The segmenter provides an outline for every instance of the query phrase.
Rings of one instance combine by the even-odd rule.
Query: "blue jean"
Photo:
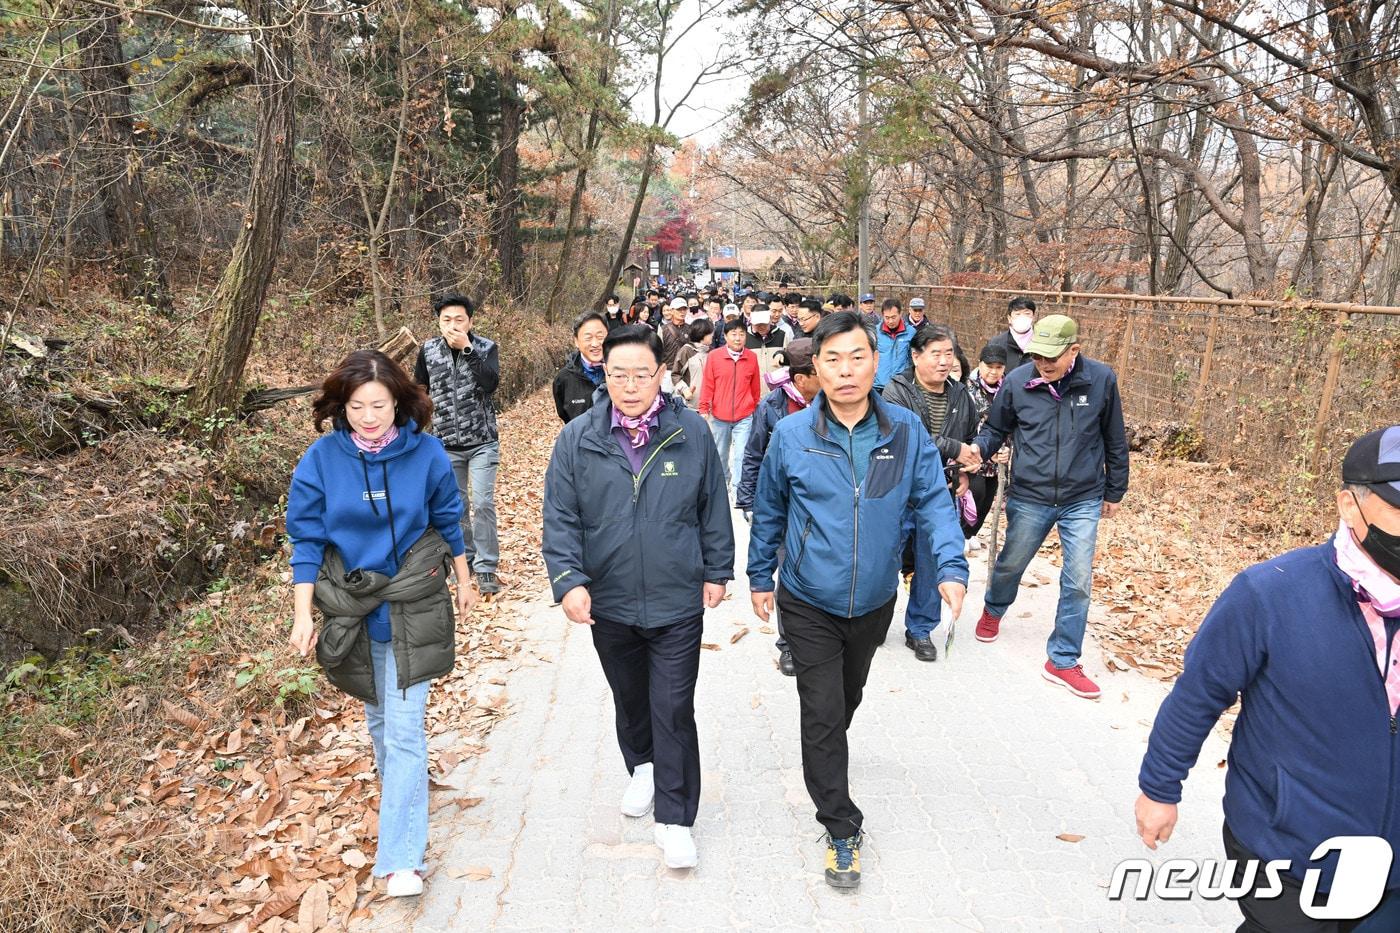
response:
[[[430,682],[420,683],[404,691],[397,689],[397,675],[391,642],[371,642],[374,679],[379,704],[365,704],[366,719],[372,739],[376,764],[380,779],[380,804],[378,826],[378,845],[373,875],[380,878],[401,870],[425,870],[424,855],[428,839],[428,752],[424,726],[425,708]]]
[[[991,574],[984,604],[986,610],[998,618],[1002,617],[1015,599],[1023,573],[1052,528],[1058,527],[1062,554],[1059,597],[1053,631],[1047,643],[1047,654],[1055,667],[1062,670],[1078,664],[1087,623],[1096,535],[1103,499],[1097,498],[1059,506],[1040,505],[1012,496],[1006,499],[1005,511],[1007,519],[1006,539]]]
[[[476,573],[496,573],[499,561],[499,551],[494,491],[499,461],[499,442],[494,441],[466,450],[449,450],[448,455],[451,462],[464,508],[461,524],[465,543],[465,556],[469,567]]]
[[[911,580],[905,615],[905,628],[907,633],[916,639],[926,638],[939,626],[941,619],[941,597],[937,589],[938,577],[938,564],[932,549],[932,540],[926,537],[922,540],[916,535],[915,522],[912,514],[906,514],[903,524],[903,538],[907,541],[910,537],[914,537],[914,574]]]
[[[725,421],[711,416],[706,417],[716,444],[720,459],[724,466],[726,485],[729,486],[731,496],[737,495],[737,487],[742,475],[742,464],[744,451],[749,437],[751,426],[751,417],[734,422]]]

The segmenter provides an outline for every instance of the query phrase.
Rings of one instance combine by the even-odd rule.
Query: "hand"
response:
[[[1178,808],[1176,804],[1160,803],[1149,798],[1144,794],[1140,794],[1135,804],[1136,829],[1144,844],[1150,849],[1155,851],[1159,842],[1164,843],[1170,839],[1178,818]]]
[[[592,625],[594,621],[591,615],[591,595],[585,586],[580,585],[573,588],[567,592],[561,601],[561,605],[567,618],[571,621],[580,624]]]
[[[466,347],[469,342],[469,332],[450,326],[442,326],[441,330],[443,337],[452,349],[460,350]]]
[[[475,585],[469,585],[459,582],[457,586],[456,597],[456,605],[458,614],[464,618],[470,614],[480,597],[480,592]]]
[[[1003,445],[991,459],[994,464],[1003,465],[1009,463],[1011,456],[1011,448]]]
[[[752,525],[753,517],[753,511],[749,509],[742,510],[742,514],[746,523]]]
[[[1121,502],[1116,503],[1112,503],[1105,501],[1102,505],[1101,514],[1103,518],[1115,518],[1121,507]]]
[[[723,583],[718,583],[706,582],[703,586],[702,597],[705,608],[716,608],[725,597],[727,589],[727,584]]]
[[[770,592],[751,592],[751,602],[754,613],[763,622],[768,622],[772,613],[774,604],[774,593]]]
[[[948,604],[950,613],[950,620],[955,620],[959,617],[966,592],[966,588],[964,584],[953,581],[938,584],[938,590],[943,601]]]
[[[957,487],[955,496],[960,497],[966,493],[970,487],[970,482],[966,473],[960,473],[957,479]]]
[[[288,640],[291,647],[304,657],[310,654],[317,642],[317,634],[312,616],[308,615],[296,617]]]
[[[964,472],[975,470],[981,467],[982,461],[980,450],[976,445],[970,444],[963,444],[956,462],[964,467]]]

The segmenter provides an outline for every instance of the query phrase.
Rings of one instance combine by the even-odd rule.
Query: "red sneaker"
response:
[[[991,614],[988,610],[984,610],[976,625],[975,632],[976,639],[983,642],[992,642],[996,640],[999,634],[1000,618]]]
[[[1057,669],[1052,662],[1047,660],[1042,675],[1046,680],[1064,687],[1077,696],[1089,699],[1098,699],[1101,694],[1099,687],[1085,674],[1082,665],[1078,665],[1065,669]]]

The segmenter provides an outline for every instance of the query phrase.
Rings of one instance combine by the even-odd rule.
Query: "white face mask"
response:
[[[1030,331],[1033,324],[1033,317],[1030,315],[1018,315],[1012,318],[1011,329],[1014,333],[1020,334],[1024,334]]]

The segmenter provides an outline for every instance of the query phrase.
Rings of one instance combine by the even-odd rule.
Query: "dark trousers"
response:
[[[617,737],[629,774],[640,764],[652,762],[655,788],[654,816],[658,823],[692,826],[695,820],[700,796],[701,776],[697,732],[694,714],[694,695],[697,681],[702,630],[702,616],[659,628],[643,628],[598,619],[591,627],[593,642],[614,698]]]
[[[1316,920],[1305,915],[1300,906],[1301,882],[1285,872],[1279,876],[1284,889],[1277,898],[1259,899],[1251,893],[1236,902],[1245,919],[1235,933],[1376,933],[1400,929],[1400,893],[1389,891],[1375,910],[1365,919],[1350,921]],[[1257,860],[1261,864],[1255,882],[1256,890],[1266,883],[1262,867],[1264,861],[1243,846],[1226,825],[1222,828],[1226,858],[1237,862],[1231,884],[1239,884],[1245,872],[1244,861]]]
[[[784,633],[794,660],[800,707],[800,725],[804,781],[817,810],[817,819],[835,839],[849,837],[860,831],[864,817],[849,795],[847,730],[859,705],[874,653],[886,636],[894,613],[895,599],[865,615],[850,618],[838,617],[794,598],[779,588],[775,599],[784,620]]]

